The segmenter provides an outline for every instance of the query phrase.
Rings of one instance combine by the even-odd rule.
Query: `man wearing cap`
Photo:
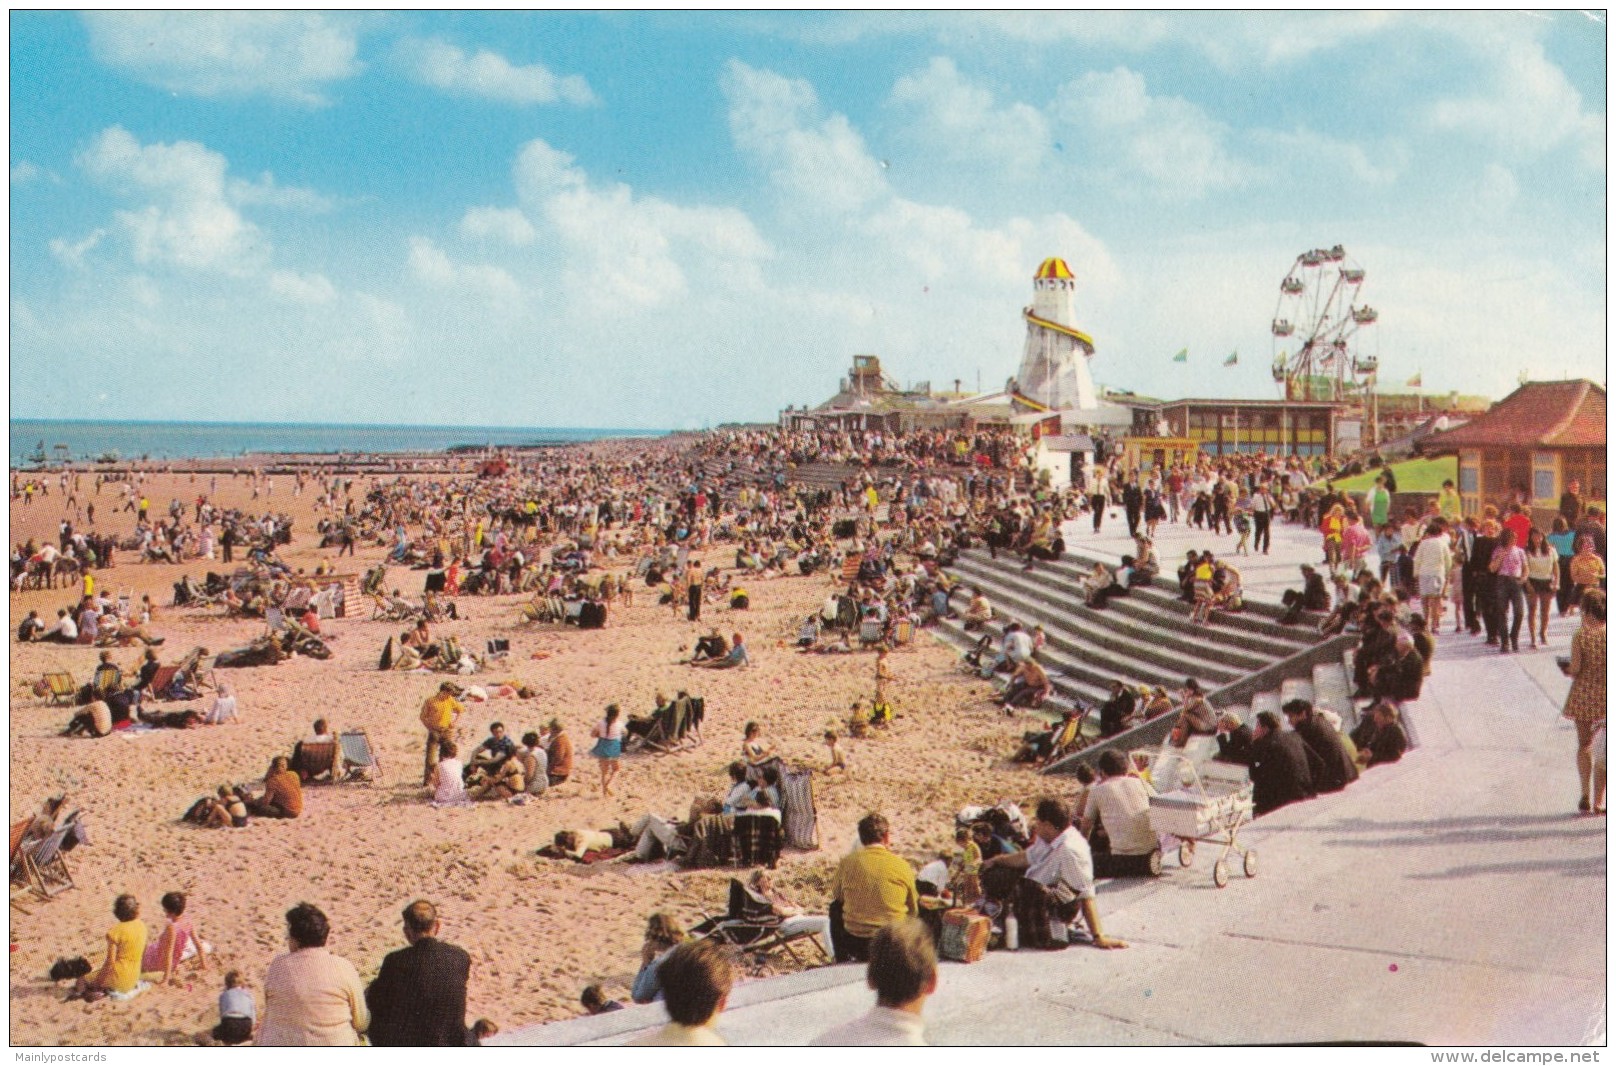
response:
[[[456,698],[459,689],[451,682],[443,682],[437,692],[423,703],[419,719],[427,731],[423,778],[423,787],[430,787],[433,779],[434,770],[439,760],[439,745],[446,740],[455,741],[457,722],[466,709]]]

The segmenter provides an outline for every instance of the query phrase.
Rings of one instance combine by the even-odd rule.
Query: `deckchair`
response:
[[[43,680],[48,687],[48,699],[50,704],[54,705],[64,703],[70,705],[76,704],[78,687],[73,675],[68,672],[45,673]]]
[[[346,780],[363,780],[373,785],[380,783],[382,778],[382,766],[368,735],[364,730],[351,730],[339,734],[338,741],[342,759],[347,768]]]
[[[884,639],[885,633],[885,626],[878,617],[872,616],[862,619],[859,625],[858,639],[861,646],[868,646],[881,643]]]
[[[704,916],[704,920],[692,928],[691,935],[697,939],[711,939],[723,945],[740,949],[750,954],[765,956],[784,950],[800,966],[804,961],[793,945],[805,940],[811,941],[819,953],[820,961],[829,963],[830,955],[814,930],[805,928],[785,932],[781,926],[788,920],[778,912],[771,901],[750,889],[740,879],[732,878],[729,887],[727,912],[720,916]]]
[[[791,771],[782,767],[779,780],[782,814],[782,828],[785,846],[800,850],[816,850],[820,847],[817,826],[817,815],[813,798],[810,770]]]
[[[1041,767],[1077,749],[1073,746],[1080,740],[1083,714],[1074,714],[1065,721],[1057,732],[1047,753],[1037,764]]]
[[[289,768],[298,774],[305,784],[328,774],[332,781],[339,780],[338,759],[338,746],[336,742],[307,742],[299,741],[294,746]]]
[[[684,746],[684,737],[689,727],[691,700],[687,695],[675,699],[665,712],[657,718],[643,739],[643,745],[660,754],[670,753]]]
[[[12,871],[13,880],[20,878],[30,889],[44,898],[49,899],[66,890],[75,887],[62,850],[66,838],[74,829],[77,818],[76,813],[48,835],[36,841],[23,844],[19,850],[18,862],[20,871],[15,864]]]
[[[894,646],[904,646],[911,645],[914,639],[915,625],[911,618],[902,618],[896,622],[892,629],[891,642]]]
[[[862,561],[861,557],[854,555],[850,555],[843,560],[839,584],[846,585],[854,583],[858,577]]]
[[[163,666],[158,668],[149,684],[149,690],[153,698],[157,700],[164,700],[168,698],[163,694],[169,690],[179,672],[179,666]]]

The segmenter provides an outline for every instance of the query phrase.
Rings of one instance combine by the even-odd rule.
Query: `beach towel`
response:
[[[591,865],[616,859],[632,854],[635,849],[629,848],[614,848],[586,851],[580,856],[573,856],[553,844],[538,848],[536,854],[544,858],[556,860],[563,859],[584,865]]]
[[[140,981],[130,990],[126,992],[109,991],[106,993],[108,998],[119,1001],[131,1000],[150,988],[151,984],[145,981]]]

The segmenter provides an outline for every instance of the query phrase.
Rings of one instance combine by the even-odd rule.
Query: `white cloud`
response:
[[[1402,166],[1402,151],[1387,148],[1380,150],[1383,157],[1378,163],[1362,145],[1342,140],[1305,128],[1289,131],[1253,129],[1246,136],[1253,158],[1250,168],[1263,170],[1272,178],[1290,181],[1300,172],[1322,171],[1350,178],[1356,184],[1380,187],[1390,186],[1398,179]]]
[[[1226,126],[1183,98],[1149,95],[1143,76],[1120,65],[1109,72],[1090,71],[1060,87],[1051,109],[1058,123],[1074,130],[1084,145],[1085,165],[1113,175],[1119,183],[1130,184],[1143,180],[1159,195],[1192,200],[1215,190],[1240,184],[1245,173],[1224,147],[1230,133]]]
[[[235,204],[249,206],[266,206],[298,210],[313,213],[323,213],[331,210],[335,204],[332,199],[313,190],[301,187],[277,185],[273,176],[266,171],[255,181],[232,179],[227,186],[229,197]]]
[[[1496,163],[1489,163],[1483,169],[1474,200],[1475,207],[1486,216],[1497,216],[1506,211],[1515,201],[1519,190],[1517,181],[1510,170]]]
[[[897,79],[891,95],[892,103],[917,115],[918,133],[926,138],[933,150],[950,159],[976,161],[996,169],[1029,173],[1045,158],[1050,142],[1048,121],[1039,110],[1020,102],[997,108],[991,91],[965,81],[952,59],[935,56],[924,70]]]
[[[50,250],[57,259],[67,265],[76,269],[82,266],[85,255],[99,244],[106,235],[105,229],[98,228],[80,241],[72,242],[60,238],[52,239],[49,243]]]
[[[857,209],[886,192],[886,183],[878,162],[869,156],[862,138],[841,113],[820,118],[818,98],[809,82],[786,78],[771,71],[756,69],[732,58],[726,65],[721,84],[729,106],[729,124],[737,146],[767,167],[775,184],[792,198],[796,207],[833,214]]]
[[[267,251],[259,230],[238,213],[226,194],[226,158],[193,141],[143,145],[126,130],[115,126],[101,132],[75,161],[88,175],[117,193],[149,197],[153,202],[137,209],[118,212],[117,217],[132,242],[135,260],[143,264],[162,263],[193,270],[211,270],[242,274],[256,265]]]
[[[638,196],[626,184],[593,185],[570,155],[536,139],[523,147],[514,166],[514,182],[527,216],[542,220],[564,253],[565,271],[572,294],[588,304],[643,308],[661,304],[688,291],[687,270],[693,269],[711,284],[728,289],[755,284],[759,262],[771,254],[769,247],[744,213],[734,209],[678,205],[656,197]]]
[[[10,180],[13,185],[23,185],[40,178],[44,172],[37,165],[25,160],[14,163],[11,169]]]
[[[499,267],[483,264],[464,264],[454,262],[427,237],[411,237],[408,261],[412,276],[432,286],[449,290],[507,308],[515,308],[521,299],[521,287],[511,275]]]
[[[1488,86],[1480,93],[1437,100],[1427,111],[1427,120],[1435,128],[1468,134],[1517,159],[1531,159],[1567,145],[1585,165],[1598,170],[1604,166],[1604,119],[1602,114],[1585,111],[1581,94],[1571,85],[1564,72],[1545,55],[1541,42],[1526,36],[1504,32],[1487,32],[1470,35],[1478,70],[1487,72]]]
[[[516,208],[473,207],[468,208],[460,224],[461,233],[468,238],[495,240],[515,246],[531,245],[536,238],[536,230],[524,213]]]
[[[147,83],[173,92],[204,97],[260,94],[308,105],[326,104],[323,88],[332,82],[352,77],[363,68],[357,59],[357,39],[353,21],[340,15],[315,12],[220,11],[102,11],[83,14],[95,58]]]
[[[300,304],[329,304],[337,298],[336,288],[330,280],[321,273],[303,274],[286,270],[278,270],[271,273],[269,280],[269,290],[289,301]]]
[[[432,39],[401,41],[397,53],[408,74],[418,82],[450,93],[481,97],[505,103],[520,105],[544,104],[560,101],[580,106],[599,102],[583,77],[575,75],[559,76],[540,64],[515,65],[499,54],[486,50],[470,54],[444,40]]]

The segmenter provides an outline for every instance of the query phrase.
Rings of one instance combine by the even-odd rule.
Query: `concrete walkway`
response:
[[[1103,883],[1099,901],[1106,931],[1133,944],[1127,951],[994,952],[975,966],[944,963],[938,993],[926,1005],[927,1036],[935,1045],[1096,1044],[1165,1045],[1382,1039],[1441,1044],[1602,1044],[1606,1030],[1606,819],[1575,814],[1574,729],[1558,713],[1569,683],[1553,660],[1567,649],[1575,623],[1555,619],[1548,650],[1503,657],[1474,637],[1443,635],[1423,699],[1411,708],[1423,745],[1397,765],[1373,770],[1343,793],[1282,809],[1241,834],[1260,851],[1258,875],[1216,890],[1209,874],[1216,849],[1203,844],[1197,866],[1181,871],[1171,858],[1161,880]],[[718,1028],[735,1045],[793,1045],[864,1011],[871,1001],[861,967],[839,966],[739,986]],[[656,1005],[509,1032],[497,1041],[510,1044],[618,1044],[665,1021]],[[1294,585],[1297,563],[1317,557],[1315,534],[1281,526],[1268,561],[1241,568],[1249,587]],[[1191,546],[1230,549],[1233,541],[1162,524],[1157,545],[1169,567]],[[1096,538],[1087,529],[1067,538],[1073,546],[1131,550],[1121,521]]]

